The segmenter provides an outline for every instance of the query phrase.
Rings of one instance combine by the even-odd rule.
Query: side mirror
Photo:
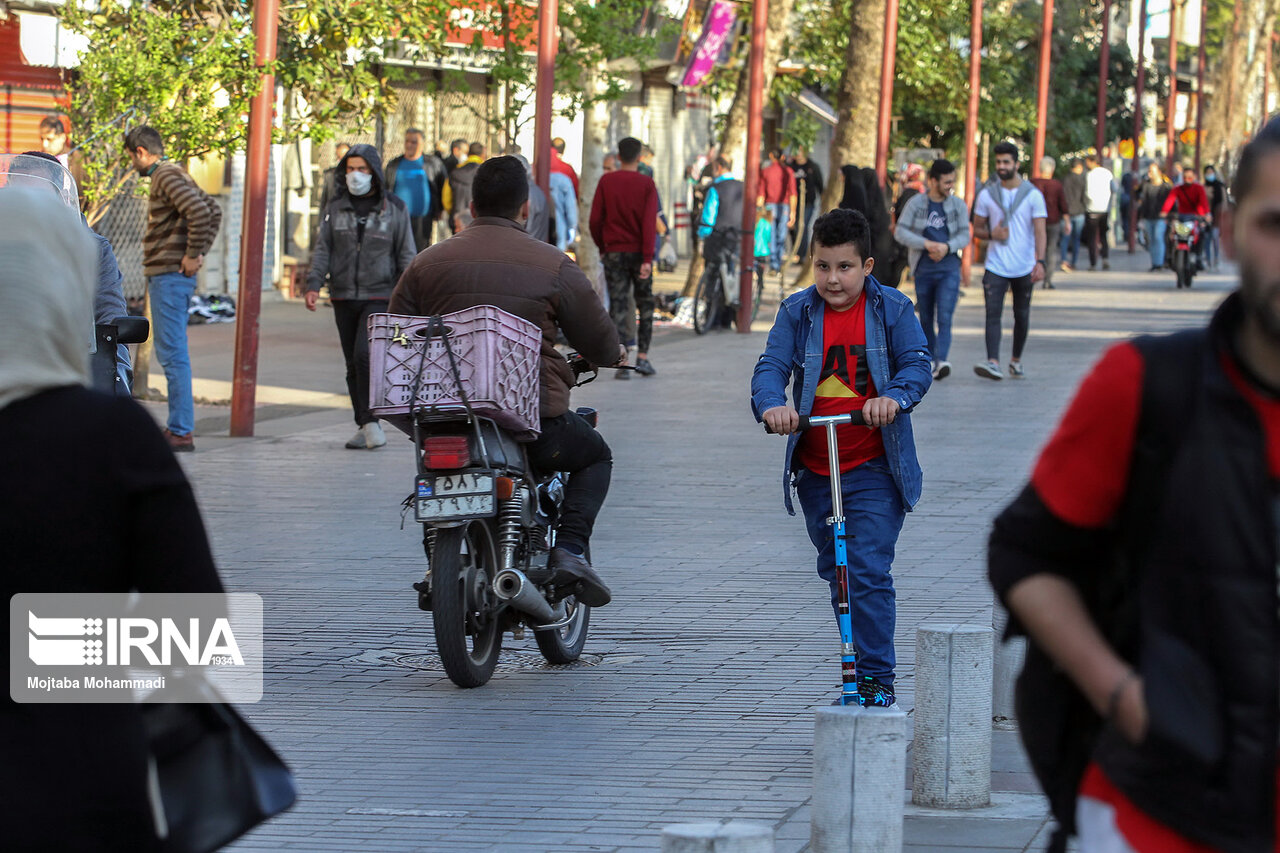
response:
[[[117,318],[113,321],[117,331],[117,342],[123,344],[139,344],[145,342],[149,336],[150,330],[149,321],[144,317],[126,316]]]

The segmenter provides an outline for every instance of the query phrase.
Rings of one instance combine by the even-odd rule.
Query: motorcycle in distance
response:
[[[1176,288],[1191,288],[1193,277],[1199,269],[1198,257],[1195,250],[1202,237],[1204,228],[1201,217],[1182,219],[1172,216],[1168,230],[1169,240],[1168,253],[1169,263],[1176,275]]]
[[[424,549],[429,565],[423,580],[414,584],[420,609],[431,612],[438,653],[448,678],[461,688],[480,687],[489,681],[498,661],[505,632],[520,640],[529,628],[543,657],[551,664],[569,664],[579,659],[588,634],[590,607],[578,601],[572,588],[553,586],[547,561],[554,543],[556,523],[569,473],[533,471],[524,445],[489,418],[458,410],[415,413],[411,430],[417,464],[416,489],[404,504],[424,527]],[[575,388],[594,380],[599,370],[575,352],[566,356],[576,379]],[[598,416],[594,409],[576,409],[595,428]]]

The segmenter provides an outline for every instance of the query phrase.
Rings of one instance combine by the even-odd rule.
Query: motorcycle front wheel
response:
[[[539,649],[547,661],[552,664],[569,664],[579,659],[587,637],[590,615],[590,607],[580,603],[573,598],[568,598],[567,603],[569,610],[569,623],[561,628],[543,631],[534,631],[534,637]]]
[[[497,556],[490,528],[484,521],[471,521],[461,527],[436,529],[431,560],[433,586],[432,599],[434,630],[438,651],[447,676],[459,687],[470,688],[485,685],[492,675],[501,651],[502,633],[496,611],[499,603],[493,589],[493,579],[497,572]]]
[[[1190,286],[1190,279],[1188,267],[1188,252],[1184,250],[1179,249],[1174,251],[1173,266],[1175,274],[1177,288],[1182,289]]]
[[[715,285],[715,281],[719,276],[708,266],[700,278],[695,291],[693,307],[693,326],[696,334],[701,335],[707,331],[715,321],[718,314],[720,301],[718,289]]]

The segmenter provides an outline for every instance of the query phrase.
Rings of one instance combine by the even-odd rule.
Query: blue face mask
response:
[[[372,187],[372,174],[358,171],[346,173],[346,184],[349,191],[353,196],[363,196],[369,193]]]

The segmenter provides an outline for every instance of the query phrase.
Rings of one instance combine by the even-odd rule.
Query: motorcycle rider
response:
[[[712,161],[713,181],[707,189],[697,231],[708,270],[736,269],[737,255],[741,252],[744,190],[743,182],[733,177],[728,159],[721,154]],[[726,304],[737,304],[737,289],[732,281],[721,281],[722,292]],[[733,313],[727,309],[712,318],[711,325],[729,327],[733,320]]]
[[[515,156],[500,156],[477,165],[471,189],[470,224],[456,235],[421,252],[404,273],[390,297],[390,313],[429,316],[489,304],[535,323],[541,329],[540,384],[541,435],[527,446],[530,463],[539,472],[564,471],[571,473],[557,526],[556,544],[549,557],[550,584],[574,588],[579,601],[591,607],[604,606],[612,598],[609,589],[590,564],[587,551],[594,522],[608,491],[612,465],[611,451],[602,436],[568,406],[574,379],[571,368],[554,346],[560,329],[571,345],[594,365],[622,364],[626,358],[614,325],[581,269],[565,253],[527,233],[529,186],[525,168]]]
[[[1198,183],[1198,177],[1195,168],[1184,168],[1183,173],[1183,182],[1171,190],[1162,207],[1162,215],[1169,215],[1176,208],[1177,218],[1181,221],[1190,221],[1198,219],[1205,223],[1209,221],[1211,213],[1207,194],[1203,186]],[[1203,269],[1204,232],[1203,227],[1193,248],[1198,268]]]

